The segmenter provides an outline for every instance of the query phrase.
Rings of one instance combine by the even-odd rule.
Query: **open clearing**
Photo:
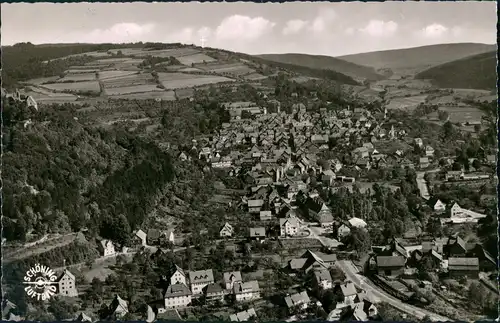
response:
[[[186,88],[204,85],[218,83],[227,82],[231,82],[235,80],[224,77],[217,76],[199,75],[194,75],[179,73],[158,73],[158,77],[161,84],[167,89],[173,89]]]
[[[418,95],[420,96],[403,97],[393,98],[387,106],[387,109],[412,109],[417,107],[420,103],[424,103],[426,98],[427,98],[427,95]]]
[[[245,65],[241,63],[231,63],[227,64],[215,64],[201,65],[195,66],[203,70],[208,72],[221,73],[225,73],[235,75],[237,76],[255,73],[255,70],[252,69]]]
[[[76,74],[68,74],[64,76],[64,77],[57,80],[56,83],[65,82],[72,82],[91,81],[96,80],[96,78],[95,73],[80,73]]]
[[[139,93],[135,93],[131,94],[121,95],[115,98],[118,99],[135,99],[140,100],[155,99],[159,99],[157,98],[164,100],[171,101],[176,99],[175,92],[173,91],[155,91],[153,92],[149,91],[151,92]],[[115,97],[111,97],[112,100]]]
[[[103,71],[99,72],[99,80],[101,80],[112,79],[135,74],[138,72],[130,71],[111,70],[109,71]]]
[[[47,84],[43,85],[43,87],[56,91],[66,91],[79,92],[77,91],[84,92],[94,92],[99,93],[100,91],[100,87],[98,82],[96,81],[88,81],[84,82],[65,83]]]
[[[176,58],[184,65],[188,65],[202,63],[206,62],[206,63],[215,61],[215,59],[211,57],[201,53],[197,54],[196,54],[185,56],[180,56]]]
[[[136,93],[140,93],[156,91],[164,91],[164,90],[157,87],[157,85],[151,84],[145,84],[143,85],[139,85],[129,86],[119,87],[105,88],[104,90],[105,94],[111,96],[127,94]]]
[[[55,77],[47,77],[32,79],[25,82],[22,83],[37,85],[40,85],[44,83],[50,83],[54,82],[60,77],[56,76],[53,76]]]

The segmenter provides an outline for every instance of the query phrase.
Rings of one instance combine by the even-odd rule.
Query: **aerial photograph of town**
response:
[[[499,316],[497,186],[497,2],[386,2],[194,3],[2,3],[1,19],[2,213],[2,321],[155,322],[167,321],[206,322],[394,321],[399,322],[495,321]]]

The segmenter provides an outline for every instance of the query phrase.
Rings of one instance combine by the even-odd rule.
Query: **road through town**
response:
[[[339,261],[337,265],[345,274],[347,279],[353,282],[355,286],[366,291],[368,293],[373,295],[376,302],[384,302],[408,314],[421,319],[427,316],[433,321],[454,321],[447,317],[437,314],[428,311],[402,302],[402,301],[386,293],[365,277],[357,273],[358,271],[351,261]]]

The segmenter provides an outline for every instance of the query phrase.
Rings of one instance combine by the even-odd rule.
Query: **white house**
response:
[[[104,239],[100,241],[99,245],[98,245],[102,256],[106,257],[107,256],[111,256],[116,254],[115,248],[113,243],[109,240]]]
[[[434,156],[434,152],[435,152],[434,148],[428,145],[425,149],[425,153],[427,157],[432,157]]]
[[[351,231],[349,226],[345,224],[341,224],[338,228],[337,231],[337,235],[338,239],[342,239],[348,236],[349,236]]]
[[[74,275],[70,272],[68,270],[64,270],[64,271],[57,281],[58,287],[58,294],[69,297],[76,297],[78,296],[78,292],[76,288],[76,279]]]
[[[328,289],[332,288],[332,278],[328,269],[318,269],[314,271],[314,272],[317,285],[322,289]]]
[[[220,231],[220,237],[230,237],[232,236],[234,232],[234,228],[228,223],[226,222]]]
[[[299,229],[299,224],[296,218],[281,218],[280,221],[280,235],[284,237],[285,236],[293,236],[297,234]]]
[[[285,297],[285,302],[288,308],[291,309],[296,308],[303,309],[307,309],[309,305],[310,301],[310,299],[306,291],[305,291],[291,295]]]
[[[169,285],[165,293],[164,298],[165,309],[184,307],[190,304],[192,299],[191,291],[189,289],[185,284],[181,283],[176,283],[178,284]]]
[[[446,205],[438,199],[434,204],[433,209],[434,211],[439,212],[444,212],[446,209]]]
[[[355,217],[353,217],[347,221],[350,223],[351,227],[361,228],[365,228],[367,225],[367,223],[363,220],[359,218]]]
[[[193,294],[201,294],[204,287],[208,285],[214,283],[214,278],[212,268],[207,270],[193,271],[189,272],[190,283],[191,285],[191,290]]]
[[[174,265],[171,269],[169,273],[169,277],[168,278],[170,282],[170,285],[178,284],[180,283],[185,285],[187,284],[186,280],[186,276],[183,270],[183,269],[176,265]]]
[[[234,284],[242,282],[242,279],[240,271],[237,271],[233,272],[227,272],[223,274],[223,278],[225,287],[227,290],[232,290],[234,286]]]
[[[246,283],[239,282],[234,284],[233,289],[236,301],[245,301],[252,300],[260,298],[260,290],[259,285],[257,280],[253,280],[255,281],[244,282]]]
[[[415,138],[414,140],[415,144],[419,147],[422,147],[423,146],[423,142],[421,138]]]
[[[337,308],[354,304],[357,294],[356,288],[352,282],[346,282],[344,283],[339,285],[335,287],[335,292],[340,293],[342,297],[341,301],[337,303]]]

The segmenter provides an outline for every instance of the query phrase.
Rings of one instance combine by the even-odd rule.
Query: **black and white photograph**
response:
[[[2,254],[1,321],[76,322],[309,322],[313,321],[466,322],[498,320],[499,292],[498,278],[497,3],[492,1],[432,2],[389,1],[385,2],[235,2],[7,3],[1,5],[1,100],[2,140],[1,160]]]

